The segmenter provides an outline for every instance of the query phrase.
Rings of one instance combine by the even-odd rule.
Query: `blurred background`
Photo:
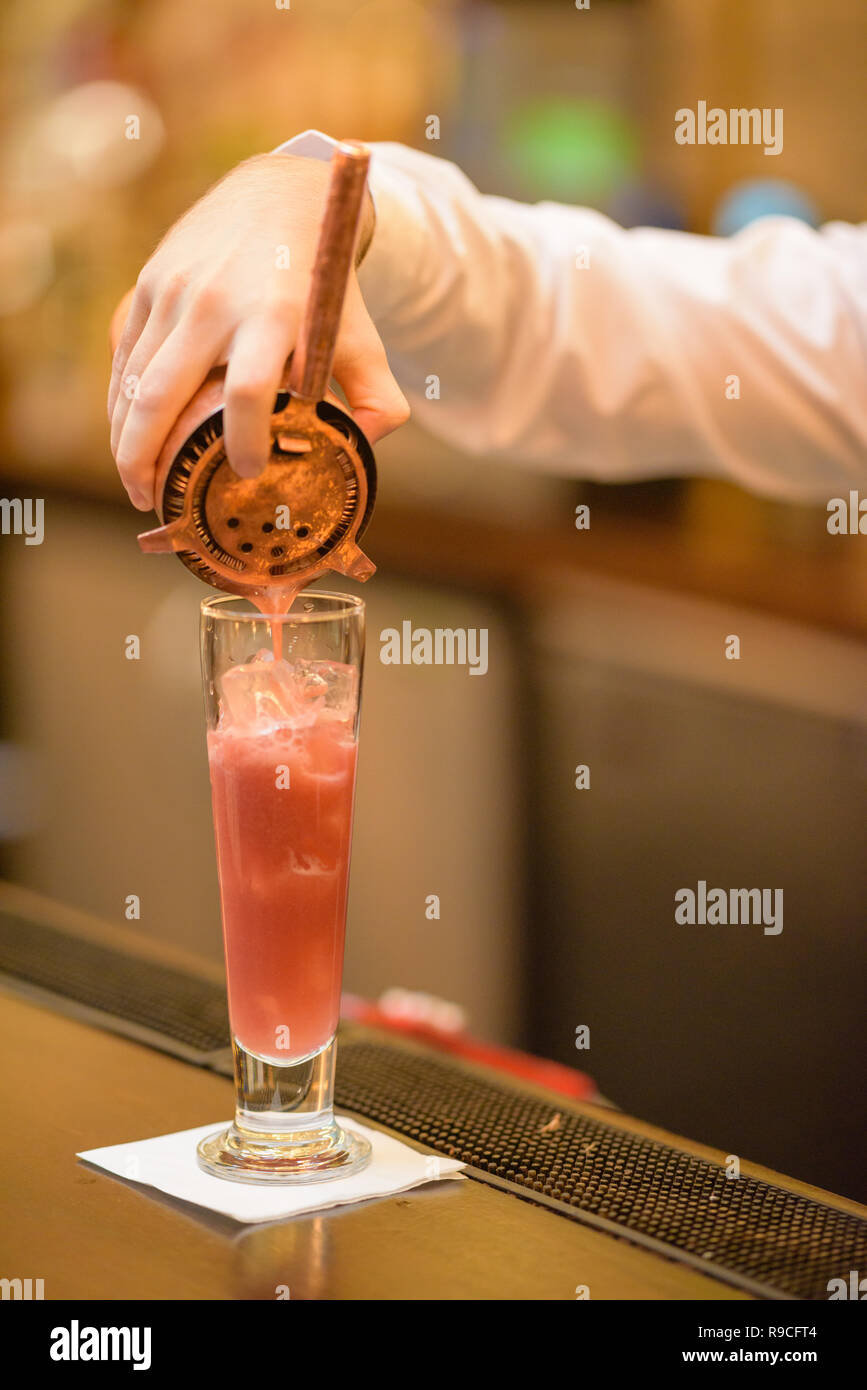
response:
[[[719,482],[671,480],[633,486],[571,484],[448,450],[410,425],[379,447],[380,500],[365,546],[380,568],[368,590],[369,638],[345,986],[368,999],[399,985],[460,1003],[473,1033],[581,1066],[614,1102],[643,1118],[846,1194],[867,1199],[859,1139],[863,1127],[867,549],[861,536],[828,536],[825,509],[771,504]],[[197,652],[199,582],[169,557],[143,558],[134,542],[143,520],[128,507],[109,454],[105,413],[110,313],[169,224],[233,163],[312,125],[337,136],[400,141],[457,161],[486,193],[593,205],[621,221],[726,235],[770,209],[819,222],[867,218],[863,78],[867,12],[861,0],[595,0],[581,13],[563,0],[295,0],[287,10],[246,0],[8,0],[0,19],[3,190],[0,203],[0,430],[4,497],[45,498],[45,543],[0,535],[0,852],[5,880],[217,961],[221,943]],[[697,883],[784,888],[785,931],[674,927],[673,893]],[[488,627],[490,672],[479,681],[460,668],[381,667],[378,631],[407,619],[417,627]],[[770,161],[758,146],[684,147],[673,142],[674,110],[697,103],[785,108],[785,152]],[[741,635],[741,662],[721,659],[726,634]],[[591,504],[591,531],[574,531],[577,503]],[[124,659],[127,635],[141,637],[141,661]],[[591,790],[575,790],[576,765],[590,766]],[[590,1026],[590,1051],[575,1052],[575,1028]],[[127,923],[123,903],[139,894],[141,920]],[[441,897],[440,920],[425,917],[427,895]],[[429,115],[440,117],[440,140],[425,139]],[[140,116],[138,139],[124,135],[130,113]]]

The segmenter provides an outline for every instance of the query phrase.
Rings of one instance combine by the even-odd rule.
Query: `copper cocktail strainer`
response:
[[[138,536],[144,552],[175,551],[184,564],[208,584],[231,593],[261,598],[290,594],[330,570],[364,581],[376,570],[357,544],[369,521],[375,500],[376,472],[372,450],[361,431],[341,408],[325,400],[347,283],[352,263],[370,156],[366,147],[346,142],[337,147],[331,160],[331,178],[308,299],[297,344],[283,377],[271,421],[271,451],[263,472],[254,479],[240,478],[227,460],[223,435],[224,369],[215,369],[179,417],[159,455],[156,477],[156,509],[162,526]]]

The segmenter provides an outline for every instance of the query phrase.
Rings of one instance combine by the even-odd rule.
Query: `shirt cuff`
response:
[[[299,157],[313,158],[322,162],[330,162],[334,151],[341,142],[315,129],[311,128],[287,140],[270,152],[274,154],[289,154]],[[376,201],[369,174],[368,186],[374,205],[374,212],[376,212]]]
[[[314,129],[310,129],[295,136],[276,147],[271,153],[284,153],[317,159],[326,162],[330,160],[339,142],[321,132]]]

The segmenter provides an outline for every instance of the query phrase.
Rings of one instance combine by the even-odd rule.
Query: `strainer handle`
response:
[[[309,293],[290,369],[289,389],[299,399],[314,403],[324,399],[330,379],[337,335],[348,280],[353,261],[358,226],[371,154],[366,146],[355,142],[343,142],[336,147],[331,160],[331,178]]]

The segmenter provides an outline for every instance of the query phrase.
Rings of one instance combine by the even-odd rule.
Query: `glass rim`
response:
[[[238,594],[221,594],[203,599],[200,604],[201,616],[226,621],[257,621],[271,624],[276,622],[292,624],[331,621],[363,613],[366,601],[352,594],[328,590],[310,588],[299,591],[292,602],[305,597],[314,599],[318,597],[338,601],[339,606],[326,611],[289,612],[277,614],[265,613],[254,606],[252,611],[231,611],[229,605],[240,603],[252,603],[251,599]]]

